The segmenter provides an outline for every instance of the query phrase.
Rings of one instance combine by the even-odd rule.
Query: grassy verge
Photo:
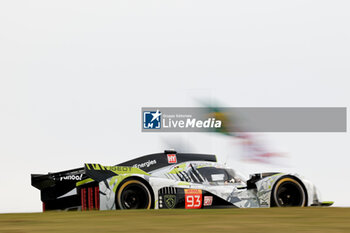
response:
[[[165,233],[180,232],[238,232],[242,233],[247,232],[267,232],[271,233],[302,232],[350,232],[350,208],[273,208],[271,209],[237,209],[203,210],[150,210],[110,211],[72,212],[54,212],[19,214],[0,214],[0,232],[8,233],[41,232],[48,232],[52,233],[59,232],[81,232],[86,233],[93,232],[97,233],[112,232],[141,232],[146,233],[150,232],[154,233],[159,232]]]

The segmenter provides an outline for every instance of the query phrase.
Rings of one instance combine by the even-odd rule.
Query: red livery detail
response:
[[[200,209],[202,206],[202,190],[198,189],[185,189],[185,208],[188,209]]]
[[[206,206],[211,206],[212,205],[213,197],[214,196],[204,196],[204,200],[203,205]]]
[[[177,163],[177,159],[176,154],[169,154],[167,155],[168,161],[168,163]]]
[[[81,207],[82,211],[85,211],[86,209],[86,188],[82,188],[81,191]]]
[[[100,202],[99,204],[99,187],[97,187],[99,186],[95,187],[95,209],[99,210],[100,207],[99,206]]]

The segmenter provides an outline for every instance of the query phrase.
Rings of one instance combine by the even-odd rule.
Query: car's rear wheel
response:
[[[149,190],[146,185],[142,182],[138,180],[128,180],[122,184],[118,191],[117,196],[117,203],[120,209],[150,209],[152,200],[151,194]]]
[[[303,187],[302,186],[298,181],[291,177],[284,177],[277,182],[273,190],[272,201],[272,206],[283,207],[289,207],[296,206],[302,207],[306,205],[306,194]]]

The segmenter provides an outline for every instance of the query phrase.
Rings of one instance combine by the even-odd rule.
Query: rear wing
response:
[[[43,203],[43,210],[51,210],[60,209],[65,210],[74,209],[78,209],[80,205],[80,199],[76,192],[76,183],[87,178],[84,171],[84,168],[79,168],[60,172],[44,174],[31,174],[31,182],[32,186],[37,188],[37,189],[41,190],[41,200]]]
[[[76,181],[71,183],[75,183],[75,182],[80,180],[83,179],[84,173],[84,168],[76,168],[78,169],[73,169],[54,173],[42,174],[31,174],[31,183],[33,187],[35,187],[40,190],[54,186],[59,183],[63,181],[68,181],[70,184],[69,180],[70,181]]]
[[[109,178],[117,175],[134,174],[149,175],[149,174],[139,168],[126,166],[105,166],[98,164],[85,164],[84,169],[85,167],[85,175],[94,180],[95,181],[100,182]]]

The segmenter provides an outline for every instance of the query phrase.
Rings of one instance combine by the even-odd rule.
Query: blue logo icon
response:
[[[143,114],[143,125],[144,129],[160,129],[161,127],[161,111],[160,113],[158,109],[157,111],[144,111]]]

